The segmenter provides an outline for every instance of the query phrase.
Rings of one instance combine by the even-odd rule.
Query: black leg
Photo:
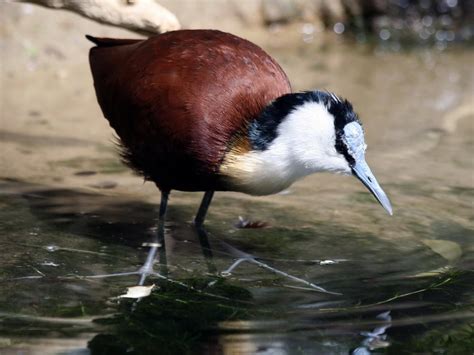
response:
[[[168,202],[170,191],[162,191],[159,214],[159,222],[157,234],[158,238],[158,242],[162,247],[159,248],[159,254],[160,270],[163,276],[167,276],[168,272],[167,263],[165,243],[165,226],[166,214]]]
[[[148,275],[153,272],[153,264],[156,257],[157,251],[159,254],[160,265],[162,265],[161,273],[167,274],[166,265],[166,259],[165,238],[164,231],[165,219],[169,195],[170,191],[161,191],[161,199],[159,212],[158,231],[157,229],[156,239],[152,243],[145,263],[140,270],[140,274],[139,285],[143,285]]]
[[[196,216],[194,220],[194,225],[196,229],[201,246],[202,250],[204,256],[210,273],[216,273],[217,270],[213,262],[213,255],[211,247],[209,242],[207,233],[203,226],[204,221],[209,207],[213,197],[214,191],[207,191],[204,195],[199,208]]]
[[[164,246],[164,230],[166,213],[170,191],[162,191],[161,194],[161,199],[159,211],[159,215],[158,228],[157,233],[158,243],[163,243]]]
[[[206,191],[202,200],[198,211],[196,216],[194,220],[194,224],[197,228],[201,228],[203,224],[209,207],[213,197],[214,191]]]
[[[159,220],[164,222],[165,217],[167,208],[168,200],[168,199],[170,192],[169,190],[165,191],[162,191],[161,194],[161,199],[159,213]]]
[[[201,226],[202,227],[196,227],[196,229],[201,247],[203,255],[205,259],[209,273],[213,274],[217,273],[217,269],[213,261],[213,254],[211,246],[209,242],[207,231]]]
[[[137,275],[139,276],[139,280],[138,285],[142,286],[144,283],[148,275],[153,275],[163,279],[167,279],[167,269],[164,228],[168,199],[170,191],[161,191],[161,200],[159,214],[158,228],[153,240],[146,245],[150,248],[145,263],[139,270],[130,272],[124,272],[109,274],[86,276],[89,278],[102,278]],[[161,269],[159,273],[153,271],[153,264],[158,253],[158,255]]]

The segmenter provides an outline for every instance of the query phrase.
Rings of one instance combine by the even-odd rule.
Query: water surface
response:
[[[0,351],[8,353],[17,351],[49,353],[175,353],[362,354],[370,351],[398,354],[418,352],[469,353],[473,348],[474,243],[473,238],[473,94],[472,50],[460,46],[446,49],[420,48],[401,51],[345,43],[334,38],[305,44],[297,34],[275,41],[277,34],[257,41],[281,62],[297,89],[325,88],[350,98],[364,123],[368,144],[368,161],[394,205],[394,216],[390,218],[354,178],[325,175],[310,176],[279,195],[257,198],[231,193],[217,193],[206,221],[210,250],[190,224],[199,202],[200,194],[172,193],[166,229],[165,249],[157,257],[155,268],[163,277],[149,277],[144,284],[156,286],[151,295],[138,301],[116,298],[138,282],[137,275],[102,278],[88,277],[138,270],[145,260],[156,231],[159,196],[152,184],[143,184],[115,163],[115,154],[109,149],[98,149],[95,155],[81,155],[48,161],[51,172],[36,180],[5,174],[0,181],[1,235],[2,261],[0,265]],[[52,150],[48,136],[32,142],[22,136],[4,133],[2,139],[16,147]],[[235,228],[240,217],[265,222],[265,228]],[[65,138],[56,147],[87,144]],[[318,292],[307,283],[313,283],[336,294]],[[48,179],[59,171],[65,174],[55,183]],[[242,262],[229,272],[228,268],[241,258]],[[282,273],[289,274],[306,282],[289,278]]]

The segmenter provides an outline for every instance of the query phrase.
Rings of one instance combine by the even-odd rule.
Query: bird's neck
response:
[[[311,102],[306,93],[283,95],[264,109],[260,116],[249,123],[248,131],[240,134],[233,142],[220,167],[220,174],[231,184],[232,189],[255,195],[262,195],[276,193],[286,188],[299,178],[324,169],[323,154],[318,153],[318,142],[309,132],[317,132],[322,127],[316,127],[320,122],[307,116],[313,113],[315,108],[319,103]],[[325,114],[326,110],[321,108],[321,114]]]
[[[300,177],[307,175],[311,173],[308,169],[292,160],[290,153],[282,146],[275,149],[270,149],[263,151],[252,150],[244,152],[237,147],[228,152],[220,168],[220,173],[233,190],[243,192],[254,195],[265,195],[280,192],[289,186]]]

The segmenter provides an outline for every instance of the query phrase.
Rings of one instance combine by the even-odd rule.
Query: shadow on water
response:
[[[278,226],[260,229],[236,229],[211,218],[209,222],[209,241],[212,251],[203,256],[198,236],[191,226],[180,221],[190,220],[195,206],[171,206],[166,234],[167,277],[149,276],[145,284],[156,284],[153,293],[139,301],[119,298],[126,288],[137,284],[137,275],[98,279],[87,276],[139,270],[149,249],[145,244],[154,238],[158,207],[140,201],[73,190],[48,188],[11,180],[1,182],[0,208],[4,218],[0,225],[2,254],[0,309],[0,346],[25,350],[47,340],[52,352],[89,348],[92,353],[151,353],[160,348],[160,353],[252,353],[263,351],[274,353],[359,353],[376,349],[391,353],[430,352],[433,348],[464,352],[473,341],[472,314],[473,272],[447,265],[429,249],[415,243],[409,246],[328,222],[311,224],[303,217],[287,216],[267,203],[259,202],[255,208],[280,217]],[[334,295],[317,292],[310,287],[248,260],[249,255],[260,263],[343,295]],[[433,226],[439,233],[467,233],[460,225],[446,224]],[[216,199],[216,209],[232,203],[231,198]],[[222,274],[243,255],[245,260],[230,272]],[[284,227],[291,217],[292,228]]]

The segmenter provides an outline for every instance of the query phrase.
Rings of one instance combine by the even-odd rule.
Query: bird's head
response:
[[[243,161],[244,171],[253,173],[253,177],[249,181],[257,186],[257,180],[260,187],[255,187],[255,193],[259,193],[258,189],[278,190],[287,186],[300,177],[316,172],[326,171],[355,176],[362,182],[388,212],[392,215],[392,209],[389,199],[378,183],[365,160],[366,145],[362,125],[352,106],[348,101],[328,92],[318,91],[288,94],[277,99],[264,109],[260,117],[251,123],[248,135],[252,150]]]

